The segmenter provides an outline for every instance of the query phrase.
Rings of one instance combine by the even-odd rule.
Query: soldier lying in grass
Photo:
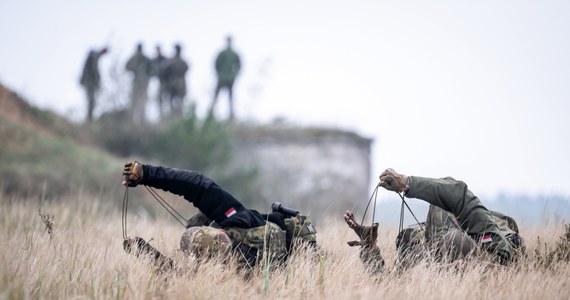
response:
[[[148,165],[134,161],[125,164],[123,172],[124,179],[122,184],[133,188],[139,184],[164,190],[183,197],[201,211],[190,219],[180,242],[180,249],[201,259],[205,259],[215,256],[228,256],[234,253],[242,264],[251,267],[259,263],[262,257],[268,258],[270,262],[277,265],[286,260],[290,251],[300,244],[305,244],[316,249],[316,233],[309,218],[294,210],[284,209],[279,205],[274,205],[272,214],[262,214],[257,211],[246,208],[239,201],[208,177],[195,171]],[[129,238],[124,241],[124,247],[127,252],[138,255],[145,254],[158,262],[161,269],[171,268],[174,263],[153,248],[141,238]]]
[[[380,186],[390,191],[402,193],[409,198],[415,198],[428,202],[430,206],[426,221],[421,228],[415,227],[407,228],[399,232],[396,242],[398,253],[397,264],[405,267],[410,266],[424,258],[431,256],[438,261],[452,261],[469,256],[484,254],[490,256],[492,261],[505,265],[517,259],[524,251],[524,240],[519,234],[518,226],[513,219],[500,213],[488,210],[481,202],[467,187],[465,183],[449,177],[439,179],[402,175],[392,169],[388,169],[380,174]],[[344,218],[349,227],[353,229],[360,238],[360,242],[349,242],[350,246],[361,245],[360,257],[364,264],[374,273],[381,272],[384,265],[380,250],[376,243],[378,232],[378,223],[368,226],[363,226],[357,223],[351,211],[345,211]]]

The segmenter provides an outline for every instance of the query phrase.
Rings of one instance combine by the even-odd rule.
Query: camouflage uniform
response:
[[[145,119],[145,108],[148,98],[148,86],[151,74],[151,60],[143,54],[141,43],[137,47],[136,53],[127,61],[126,70],[132,73],[133,77],[131,93],[131,113],[132,121],[138,123],[144,123]]]
[[[405,197],[421,199],[431,204],[423,230],[416,226],[405,229],[399,233],[396,242],[398,253],[397,263],[402,266],[407,267],[426,257],[430,256],[439,261],[452,261],[472,255],[487,253],[497,262],[505,264],[517,259],[524,251],[524,242],[518,231],[518,227],[513,219],[502,214],[488,210],[481,202],[467,187],[465,183],[451,178],[437,179],[409,176],[410,187]],[[372,260],[382,260],[379,249],[375,253],[375,258],[364,261],[368,266]],[[379,268],[371,267],[372,271],[379,272]],[[373,248],[378,246],[374,243]]]
[[[186,253],[195,255],[200,260],[210,259],[215,257],[224,258],[228,255],[232,247],[232,242],[227,234],[225,234],[223,230],[208,226],[195,226],[187,229],[182,235],[180,243],[180,249]]]
[[[261,214],[266,221],[266,224],[252,228],[228,227],[221,229],[215,229],[208,231],[211,237],[205,244],[211,245],[214,240],[219,241],[220,239],[216,237],[220,231],[225,233],[231,241],[233,255],[236,254],[239,262],[244,266],[248,266],[252,267],[260,263],[265,257],[273,265],[278,265],[286,260],[288,253],[300,247],[306,247],[316,250],[316,254],[320,254],[320,249],[317,244],[316,235],[316,231],[313,226],[310,218],[301,214],[291,215],[284,215],[275,211],[270,214]],[[187,228],[203,228],[208,225],[211,228],[219,228],[218,224],[207,217],[207,216],[200,212],[192,216],[188,221]],[[204,243],[203,239],[192,243]],[[193,237],[188,236],[188,240],[192,240]],[[189,251],[193,253],[196,255],[196,251]],[[185,242],[186,245],[191,242]]]
[[[231,243],[232,253],[238,254],[239,261],[246,265],[252,266],[256,265],[263,259],[273,265],[278,265],[285,260],[291,247],[303,241],[316,246],[316,232],[313,228],[310,219],[297,213],[293,216],[282,213],[278,211],[270,214],[261,214],[256,211],[245,208],[240,202],[205,175],[194,171],[169,168],[158,166],[137,164],[136,171],[132,171],[134,163],[128,163],[123,174],[130,177],[125,181],[130,187],[140,184],[161,189],[182,196],[201,211],[188,220],[187,226],[190,231],[185,232],[181,240],[181,249],[200,257],[211,257],[215,252],[225,254],[229,239]]]
[[[93,112],[96,102],[96,96],[100,88],[100,79],[101,79],[98,65],[100,57],[107,51],[105,48],[99,51],[93,50],[92,49],[89,53],[83,67],[82,74],[80,79],[80,83],[85,90],[88,103],[86,120],[90,123],[93,119]]]
[[[168,60],[165,66],[164,74],[167,86],[168,94],[170,98],[170,114],[181,116],[183,111],[183,107],[184,99],[187,93],[186,80],[186,74],[189,69],[187,62],[181,57],[181,49],[178,44],[176,47],[176,53],[174,57]]]
[[[231,37],[227,37],[227,47],[217,55],[215,62],[215,67],[218,80],[210,110],[210,114],[212,114],[217,101],[218,96],[221,89],[225,87],[228,91],[230,114],[230,118],[234,118],[233,95],[233,84],[241,69],[241,63],[239,55],[231,48]]]

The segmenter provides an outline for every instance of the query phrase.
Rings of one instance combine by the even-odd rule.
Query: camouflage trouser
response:
[[[311,245],[316,245],[316,231],[313,226],[310,218],[306,216],[298,214],[298,215],[290,217],[284,219],[284,222],[287,228],[287,231],[291,233],[292,239],[292,247],[300,244],[307,243]]]
[[[239,249],[239,244],[244,245],[254,250],[256,255],[255,262],[250,262],[248,258],[244,257],[249,265],[253,263],[256,265],[263,261],[271,263],[280,263],[285,259],[287,254],[286,241],[286,233],[277,225],[267,220],[266,225],[252,228],[241,228],[233,227],[224,229],[227,235],[233,240],[234,244],[237,244],[235,248]]]
[[[224,234],[223,230],[208,226],[194,226],[187,229],[183,234],[180,241],[180,249],[186,253],[194,255],[198,260],[207,260],[216,257],[225,259],[230,251],[232,246],[232,242],[227,234]]]
[[[479,251],[475,242],[470,236],[465,233],[457,223],[455,217],[450,213],[436,206],[431,205],[426,220],[426,229],[425,236],[428,246],[436,259],[444,261],[453,261],[468,256]]]

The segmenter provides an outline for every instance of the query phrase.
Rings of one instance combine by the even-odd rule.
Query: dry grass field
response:
[[[396,227],[381,227],[379,241],[387,266],[386,273],[372,278],[364,269],[358,257],[358,249],[348,247],[345,242],[356,237],[343,223],[341,216],[317,224],[319,242],[328,254],[324,260],[314,261],[301,253],[291,258],[287,266],[270,274],[265,273],[261,270],[248,280],[236,274],[234,267],[212,262],[193,268],[193,261],[177,251],[182,228],[165,214],[158,217],[158,222],[129,214],[128,233],[132,236],[141,236],[168,256],[176,260],[181,269],[178,273],[157,275],[149,263],[126,254],[122,248],[120,201],[69,198],[42,206],[42,213],[53,216],[53,232],[51,236],[46,230],[46,225],[38,213],[38,201],[0,198],[0,238],[2,245],[0,252],[0,299],[142,299],[157,298],[180,299],[429,299],[570,299],[570,264],[566,262],[557,263],[548,268],[538,265],[539,256],[535,253],[539,243],[553,246],[565,230],[562,224],[533,228],[521,227],[528,246],[528,257],[514,267],[491,266],[484,263],[471,262],[458,266],[446,266],[424,263],[401,274],[394,270]]]

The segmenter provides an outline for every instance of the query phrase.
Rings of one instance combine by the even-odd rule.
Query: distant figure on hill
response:
[[[233,89],[234,82],[240,71],[241,67],[241,63],[239,55],[232,49],[232,36],[226,37],[227,45],[225,49],[218,54],[215,61],[215,67],[217,75],[217,83],[212,103],[210,109],[211,116],[215,107],[220,90],[224,88],[228,90],[230,116],[230,120],[234,118]]]
[[[173,58],[169,59],[165,65],[164,74],[167,85],[167,91],[170,102],[170,116],[174,116],[181,117],[183,113],[183,106],[185,97],[187,92],[186,81],[186,74],[189,69],[188,63],[181,57],[181,53],[182,49],[180,44],[175,44],[175,54]]]
[[[167,77],[166,78],[165,69],[167,62],[168,64],[168,59],[162,54],[161,49],[158,44],[156,47],[156,56],[152,59],[151,64],[151,75],[157,78],[159,84],[156,99],[159,110],[159,115],[161,119],[165,118],[163,105],[167,100],[169,98]]]
[[[87,114],[86,121],[90,123],[93,119],[93,111],[95,107],[96,103],[96,98],[98,93],[100,89],[100,84],[101,78],[98,65],[100,57],[107,53],[108,48],[104,47],[103,49],[97,50],[94,49],[90,50],[84,64],[80,81],[81,86],[85,89],[88,104],[87,107]]]
[[[136,48],[136,52],[128,61],[125,69],[133,74],[133,78],[131,92],[131,108],[130,110],[132,121],[136,123],[145,123],[145,108],[148,98],[148,86],[151,73],[151,60],[143,54],[143,47],[141,43],[139,43]]]

